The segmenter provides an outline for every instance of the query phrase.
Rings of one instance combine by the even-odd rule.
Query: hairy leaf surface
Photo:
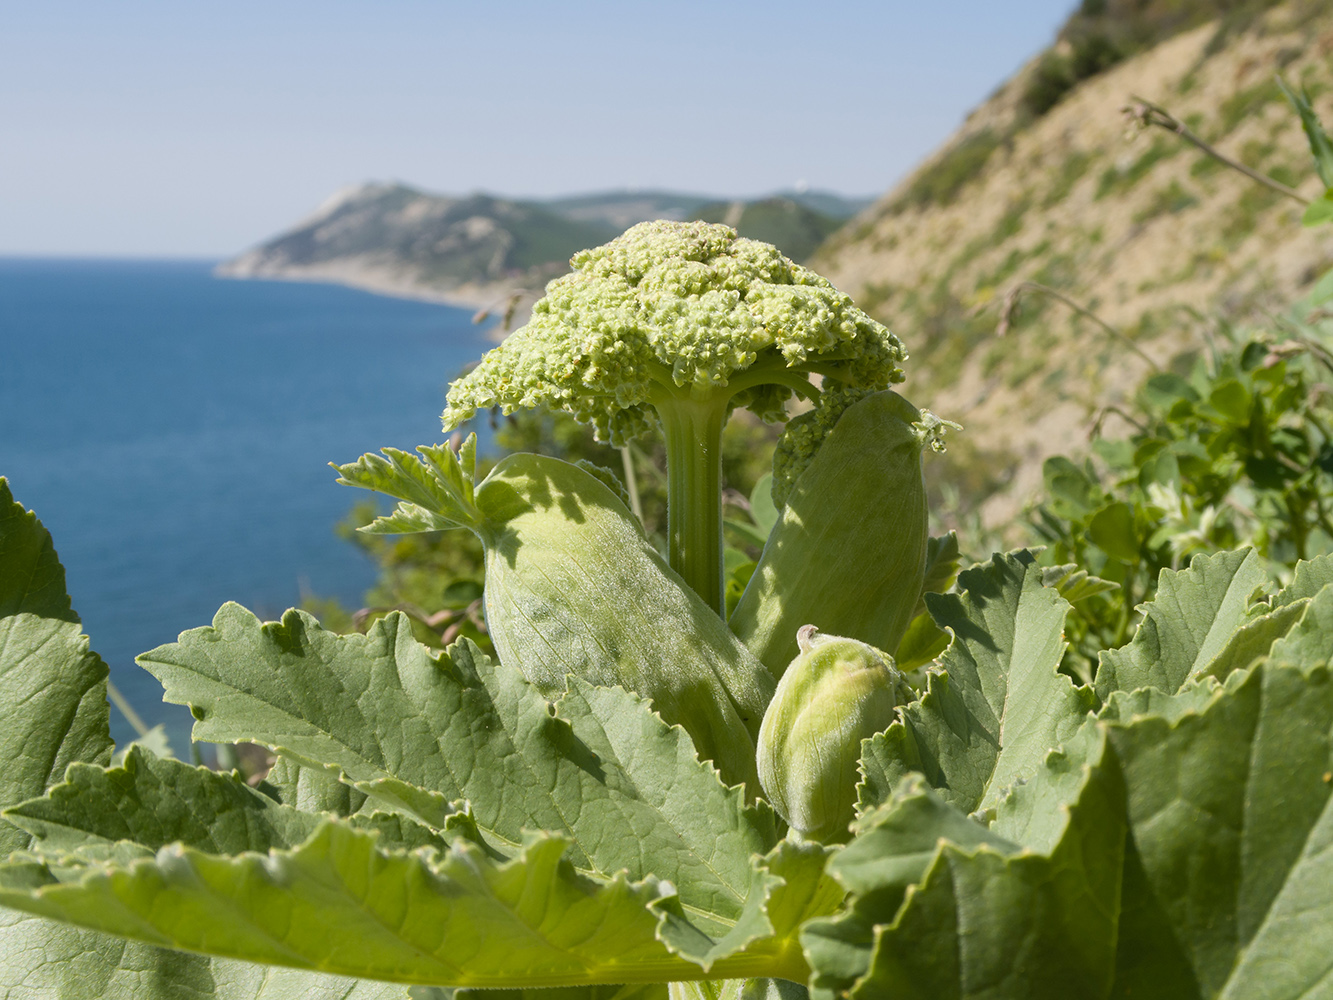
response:
[[[656,881],[635,885],[621,877],[602,883],[580,876],[562,858],[569,844],[560,838],[536,834],[515,860],[497,865],[478,847],[458,846],[433,864],[428,854],[381,854],[372,835],[327,819],[311,838],[293,850],[223,857],[176,845],[127,866],[86,866],[71,858],[41,866],[9,865],[0,870],[0,903],[151,943],[282,965],[396,981],[491,986],[603,982],[690,971],[688,963],[672,958],[655,936],[657,919],[647,906],[661,894]]]
[[[1090,722],[1068,740],[1066,751],[1051,753],[1031,779],[999,803],[990,827],[964,815],[917,776],[901,783],[890,800],[860,820],[858,837],[831,862],[830,871],[854,893],[848,913],[832,919],[812,921],[802,935],[815,970],[815,997],[845,990],[851,998],[896,997],[1038,1000],[1104,995],[1112,976],[1124,830],[1123,787],[1100,730]]]
[[[624,868],[634,880],[652,874],[677,884],[685,905],[726,920],[735,919],[762,884],[749,859],[775,843],[772,814],[764,807],[747,809],[739,790],[724,788],[711,768],[697,760],[687,734],[662,722],[643,699],[618,689],[597,689],[575,678],[555,712],[518,670],[492,662],[465,640],[441,654],[417,643],[406,618],[395,614],[376,623],[366,636],[329,633],[303,612],[289,612],[280,623],[263,624],[237,605],[221,608],[211,628],[197,629],[139,659],[165,683],[168,701],[189,704],[197,719],[195,738],[216,741],[253,740],[304,765],[332,767],[357,789],[443,830],[459,799],[468,801],[477,824],[497,848],[512,854],[529,830],[551,830],[570,838],[576,866],[609,875]]]
[[[1185,571],[1162,570],[1155,600],[1141,606],[1144,617],[1128,647],[1102,652],[1094,686],[1104,701],[1115,691],[1151,686],[1174,693],[1191,677],[1206,671],[1210,663],[1223,652],[1235,632],[1249,619],[1251,595],[1268,581],[1253,549],[1196,556]]]
[[[863,812],[886,800],[907,772],[921,772],[944,800],[967,812],[993,807],[1010,785],[1035,773],[1049,751],[1078,729],[1092,706],[1091,694],[1057,671],[1064,649],[1062,626],[1069,606],[1055,589],[1042,586],[1043,571],[1028,555],[995,555],[991,563],[960,574],[961,595],[928,595],[928,604],[938,624],[953,633],[953,641],[940,660],[942,671],[928,671],[926,690],[919,700],[900,710],[900,719],[885,732],[863,743],[860,808]]]
[[[1333,679],[1327,666],[1303,668],[1273,663],[1238,672],[1204,698],[1189,689],[1176,697],[1189,703],[1172,718],[1142,713],[1111,722],[1109,734],[1126,776],[1130,828],[1115,996],[1142,998],[1221,997],[1303,998],[1328,995],[1333,969],[1333,698]]]
[[[889,651],[895,649],[911,621],[924,576],[928,537],[922,472],[922,440],[914,425],[922,415],[900,395],[884,390],[857,402],[843,413],[794,487],[768,540],[758,565],[729,621],[734,631],[777,678],[797,655],[796,633],[803,625],[813,624],[826,633],[850,637]]]
[[[505,457],[469,496],[469,519],[459,520],[449,500],[471,476],[447,447],[422,449],[421,461],[399,451],[340,467],[342,482],[375,490],[401,499],[397,513],[370,526],[375,531],[420,531],[442,526],[440,519],[472,528],[486,549],[486,614],[490,634],[501,660],[520,669],[549,699],[561,695],[571,674],[605,687],[618,685],[650,699],[664,719],[687,729],[703,757],[714,761],[729,783],[747,782],[752,796],[758,793],[753,740],[774,687],[773,678],[708,605],[685,584],[647,540],[640,523],[606,485],[577,465],[545,456],[518,454]]]

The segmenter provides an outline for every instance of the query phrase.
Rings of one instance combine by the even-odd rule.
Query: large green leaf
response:
[[[448,448],[421,448],[423,459],[392,451],[387,460],[371,456],[340,468],[342,482],[399,497],[398,512],[368,530],[398,532],[428,530],[453,524],[472,529],[486,549],[486,614],[490,634],[501,660],[520,669],[550,699],[560,695],[570,674],[601,686],[622,686],[648,698],[667,722],[684,726],[702,755],[715,762],[729,783],[747,782],[752,795],[758,794],[754,741],[775,681],[711,608],[680,579],[648,541],[641,525],[612,490],[581,467],[549,457],[518,453],[502,460],[468,497],[467,516],[458,515],[456,499],[471,474]]]
[[[811,921],[803,935],[815,972],[813,994],[818,997],[984,998],[988,1000],[1038,1000],[1104,996],[1112,976],[1124,833],[1123,786],[1100,729],[1087,722],[1061,752],[1052,752],[1030,779],[999,803],[990,827],[964,815],[915,775],[901,783],[890,800],[860,821],[858,837],[831,862],[830,869],[853,893],[850,909],[838,918]]]
[[[412,1000],[669,1000],[669,989],[666,983],[650,984],[615,984],[600,986],[585,986],[500,990],[480,990],[470,989],[454,990],[436,987],[412,987],[409,992]]]
[[[41,866],[9,865],[0,870],[0,903],[162,946],[378,979],[451,985],[512,986],[608,982],[698,974],[697,967],[671,955],[656,938],[657,918],[649,907],[665,890],[656,880],[631,885],[622,875],[601,883],[577,874],[564,858],[567,840],[535,833],[516,859],[497,865],[477,846],[456,846],[444,856],[379,852],[373,834],[328,819],[297,849],[217,857],[177,844],[129,865],[85,865],[73,856]]]
[[[61,779],[69,765],[80,761],[107,762],[111,747],[105,691],[106,668],[82,637],[50,535],[33,515],[14,502],[6,481],[0,477],[0,743],[6,763],[0,770],[0,807],[43,794],[49,782]],[[125,941],[8,910],[0,910],[0,999],[5,1000],[207,1000],[403,1000],[403,987],[201,957]],[[30,834],[0,819],[0,857],[28,844]]]
[[[900,711],[900,720],[863,745],[860,809],[864,811],[887,799],[895,785],[909,772],[920,771],[945,800],[967,812],[994,806],[1009,786],[1035,773],[1049,750],[1077,730],[1092,706],[1091,693],[1057,671],[1065,648],[1062,629],[1069,606],[1055,589],[1042,586],[1043,570],[1026,554],[994,556],[991,563],[965,571],[958,579],[963,594],[929,595],[927,601],[937,623],[955,636],[940,662],[943,671],[929,670],[924,695]]]
[[[64,574],[48,533],[37,518],[14,501],[6,480],[0,477],[0,762],[0,806],[39,795],[75,761],[108,762],[111,754],[106,687],[107,667],[89,647],[65,590]],[[26,834],[0,821],[0,858],[26,845]]]
[[[1264,612],[1265,604],[1256,603],[1250,608],[1248,619],[1234,631],[1220,652],[1204,666],[1193,671],[1193,675],[1208,674],[1223,680],[1234,670],[1247,668],[1257,660],[1267,656],[1277,642],[1283,641],[1289,656],[1295,655],[1296,646],[1303,643],[1305,649],[1300,658],[1317,657],[1322,649],[1326,657],[1330,644],[1327,638],[1333,625],[1327,619],[1330,597],[1325,597],[1320,607],[1309,611],[1312,600],[1333,580],[1333,556],[1327,555],[1298,563],[1291,583],[1272,598],[1269,611]],[[1302,619],[1310,618],[1308,623],[1298,626]]]
[[[730,922],[762,894],[765,881],[751,865],[751,855],[767,851],[777,839],[768,807],[746,808],[740,790],[724,788],[711,767],[698,761],[686,733],[663,723],[642,699],[621,690],[594,688],[575,677],[553,715],[548,704],[516,668],[493,663],[465,640],[441,654],[415,641],[407,618],[391,614],[363,636],[329,633],[304,612],[289,611],[280,623],[263,623],[236,604],[220,609],[213,626],[184,633],[179,642],[144,654],[139,661],[163,681],[168,701],[189,705],[196,718],[195,739],[219,742],[255,741],[306,766],[331,768],[357,789],[436,828],[444,828],[458,800],[467,800],[478,825],[496,849],[513,853],[529,830],[550,830],[570,839],[576,866],[608,875],[623,869],[635,880],[651,875],[674,882],[685,906]]]
[[[64,782],[51,788],[45,796],[5,808],[3,817],[33,835],[31,850],[43,856],[75,852],[87,853],[129,842],[150,853],[177,842],[208,853],[229,854],[295,847],[317,831],[322,816],[281,804],[249,787],[236,773],[222,774],[171,759],[158,758],[132,747],[121,766],[109,769],[83,764],[72,765]],[[447,848],[449,842],[469,832],[461,823],[439,836],[415,821],[397,814],[371,813],[353,817],[352,826],[377,832],[380,849]]]
[[[1289,1000],[1329,996],[1333,928],[1333,679],[1327,666],[1303,668],[1271,663],[1235,673],[1203,698],[1190,689],[1175,697],[1189,703],[1173,718],[1125,711],[1126,697],[1118,694],[1108,707],[1109,733],[1125,775],[1130,827],[1115,997],[1168,999],[1215,997]]]
[[[1172,693],[1190,678],[1208,671],[1210,663],[1222,653],[1236,631],[1250,619],[1250,597],[1268,581],[1253,549],[1195,556],[1185,571],[1162,570],[1155,599],[1139,607],[1144,616],[1130,645],[1102,653],[1095,681],[1097,693],[1105,701],[1113,691],[1152,686]]]
[[[855,638],[885,650],[894,650],[910,623],[924,577],[928,535],[922,465],[923,438],[915,423],[922,418],[916,408],[892,391],[880,391],[856,403],[843,413],[807,468],[797,480],[744,593],[729,621],[733,630],[775,676],[780,676],[798,653],[796,634],[801,626],[814,623],[822,632]]]
[[[145,938],[142,914],[129,918],[104,895],[100,902],[44,909],[42,895],[57,895],[91,872],[142,876],[143,868],[183,852],[213,874],[211,886],[176,916],[197,928],[192,931],[164,921],[147,940],[162,944],[158,934],[170,933],[172,944],[265,961],[277,961],[377,976],[387,975],[375,954],[399,954],[405,943],[396,937],[339,958],[340,965],[318,957],[306,940],[287,959],[257,943],[270,932],[265,913],[251,914],[251,907],[320,908],[320,919],[350,924],[381,921],[398,896],[416,894],[424,873],[411,866],[384,873],[362,899],[345,883],[358,864],[373,867],[410,856],[434,873],[444,842],[400,815],[357,814],[328,833],[325,819],[278,803],[248,787],[237,778],[132,751],[121,769],[74,765],[67,780],[42,798],[13,807],[5,814],[35,835],[30,857],[47,867],[25,865],[21,857],[0,875],[0,884],[18,890],[47,886],[26,898],[0,893],[0,899],[118,933]],[[652,904],[653,914],[634,913],[628,908],[592,921],[636,919],[672,951],[706,970],[748,947],[747,967],[776,972],[803,970],[795,938],[806,917],[835,912],[843,892],[823,874],[827,852],[816,845],[781,845],[757,865],[754,891],[739,919],[727,922],[705,913],[700,920],[670,883],[651,878],[632,893],[642,905]],[[439,885],[434,918],[458,929],[494,910],[493,889]],[[523,898],[547,891],[578,897],[566,882],[583,886],[585,895],[609,881],[582,879],[565,861],[552,868],[556,855],[544,855],[551,882],[542,882],[541,866],[525,853],[533,884],[523,890]],[[219,875],[219,864],[261,856],[269,851],[269,874],[284,885],[285,896],[257,898],[241,874]],[[172,910],[197,884],[179,885],[168,879],[140,883],[131,906],[153,914]],[[214,909],[253,925],[253,933],[221,946],[207,921],[209,899],[234,894]],[[453,848],[441,867],[460,859],[472,867],[496,868],[484,849],[454,829]],[[488,932],[498,940],[523,939],[520,923],[531,917],[516,894],[508,912]],[[443,976],[428,962],[400,975],[418,981],[468,982],[475,965]],[[545,975],[511,975],[508,983],[549,984]],[[313,853],[294,881],[283,865]],[[552,973],[556,981],[576,981],[583,976],[571,967]],[[500,958],[481,959],[484,975],[496,976]],[[374,854],[367,854],[352,836],[373,836]],[[110,909],[120,912],[110,923],[88,914]],[[612,698],[624,693],[593,688],[590,695]],[[676,966],[674,975],[700,974],[688,966]],[[323,854],[309,843],[329,838]],[[624,880],[620,874],[608,882],[612,890]]]
[[[398,984],[365,981],[196,955],[149,946],[0,909],[0,997],[4,1000],[243,1000],[407,1000],[406,988]]]

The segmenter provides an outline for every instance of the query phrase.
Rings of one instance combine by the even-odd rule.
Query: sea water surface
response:
[[[208,624],[220,604],[233,599],[270,619],[308,593],[338,598],[354,608],[375,576],[371,563],[333,531],[363,491],[337,485],[329,461],[347,462],[387,444],[404,448],[442,440],[439,418],[447,383],[490,346],[466,310],[383,297],[335,286],[214,279],[210,263],[0,259],[0,470],[20,504],[34,510],[53,534],[75,608],[120,690],[149,724],[166,723],[175,750],[185,753],[189,712],[162,704],[159,683],[132,661],[136,654],[175,639],[181,630]],[[113,735],[121,742],[133,736],[126,721],[112,709]]]

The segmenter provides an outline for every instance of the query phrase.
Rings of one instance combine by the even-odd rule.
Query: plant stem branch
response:
[[[1001,321],[996,334],[1002,337],[1008,328],[1020,294],[1025,291],[1036,291],[1057,299],[1076,313],[1091,320],[1127,347],[1150,365],[1154,371],[1161,371],[1160,365],[1127,336],[1091,311],[1052,287],[1033,281],[1024,281],[1014,286],[1006,296],[1002,309]]]
[[[1195,133],[1187,126],[1164,109],[1144,99],[1135,97],[1132,104],[1126,106],[1122,109],[1132,120],[1143,126],[1156,126],[1175,133],[1210,157],[1285,196],[1306,205],[1310,202],[1296,190],[1225,155]]]
[[[149,728],[128,701],[108,677],[106,684],[108,697],[136,732],[141,739],[149,734]]]
[[[631,510],[642,525],[643,514],[631,448],[627,445],[620,448],[627,490],[629,497]]]

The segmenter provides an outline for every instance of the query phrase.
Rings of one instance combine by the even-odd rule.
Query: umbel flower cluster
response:
[[[902,342],[819,275],[790,261],[770,244],[742,238],[723,224],[655,222],[639,224],[608,244],[576,254],[570,274],[551,282],[529,321],[450,388],[444,426],[452,430],[482,409],[543,407],[566,411],[595,427],[599,438],[619,446],[660,424],[666,445],[668,474],[668,535],[671,564],[712,607],[722,612],[721,433],[733,408],[746,407],[768,421],[786,420],[785,404],[793,394],[818,401],[821,395],[809,378],[817,373],[838,387],[784,448],[773,492],[782,500],[842,410],[869,393],[902,381]]]
[[[871,390],[902,381],[905,353],[899,339],[857,307],[824,278],[784,257],[773,245],[740,237],[725,225],[656,221],[639,224],[608,244],[574,255],[571,273],[550,283],[527,323],[451,388],[443,423],[451,430],[483,408],[498,406],[504,411],[541,406],[563,410],[596,427],[601,439],[619,445],[646,432],[671,398],[722,399],[772,420],[784,420],[783,404],[793,392],[810,395],[808,373],[817,372]]]

